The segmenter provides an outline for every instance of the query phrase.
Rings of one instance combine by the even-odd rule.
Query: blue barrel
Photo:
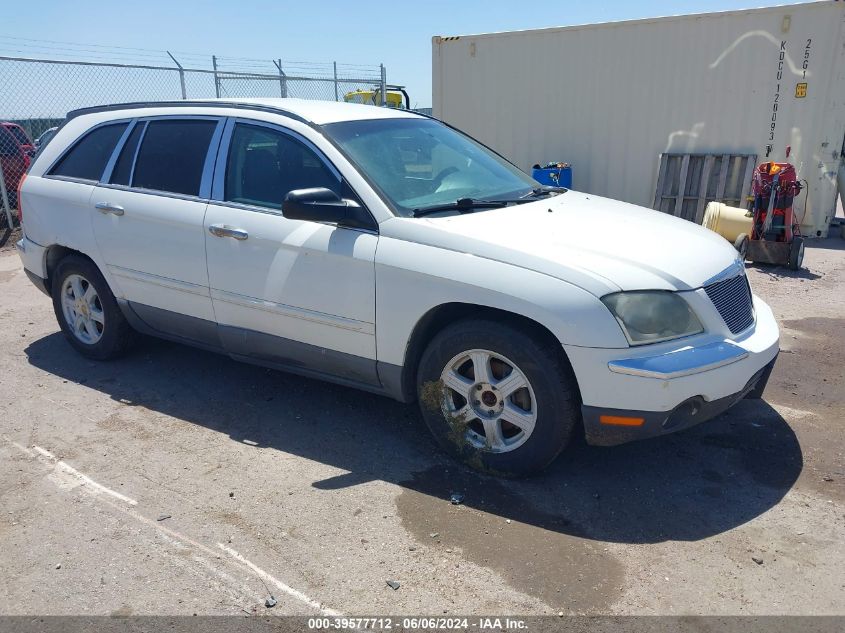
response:
[[[532,177],[538,182],[544,185],[563,187],[569,189],[572,185],[572,166],[567,163],[549,163],[545,168],[535,164],[532,171]]]

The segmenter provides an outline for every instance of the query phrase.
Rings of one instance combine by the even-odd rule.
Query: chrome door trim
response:
[[[202,285],[161,276],[114,265],[106,265],[112,275],[134,281],[155,285],[173,290],[181,291],[190,294],[206,297],[210,297],[209,288]]]
[[[203,166],[199,195],[203,199],[210,199],[211,197],[213,182],[218,151],[226,121],[225,118],[219,117],[217,120],[217,125],[211,138]]]
[[[129,137],[137,124],[137,120],[132,119],[123,134],[118,141],[113,151],[111,156],[107,162],[99,182],[107,182],[110,180],[114,167],[123,148]]]
[[[219,141],[213,174],[213,180],[210,199],[212,201],[223,203],[223,199],[225,187],[225,173],[232,132],[235,122],[235,118],[231,117],[227,117],[225,121],[220,141]]]
[[[107,183],[94,183],[97,188],[108,189],[130,193],[137,193],[152,196],[181,200],[207,203],[209,199],[196,196],[155,190],[151,190],[139,188],[133,188],[129,186]]]
[[[127,189],[131,189],[133,182],[135,169],[140,149],[143,143],[148,127],[149,121],[140,121],[139,124],[143,125],[143,127],[136,147],[134,151],[130,171],[129,184],[126,185]]]
[[[212,288],[210,293],[213,301],[220,301],[247,308],[260,310],[281,316],[305,320],[320,324],[370,335],[375,335],[375,324],[349,318],[321,312],[256,298],[227,291]]]
[[[99,186],[99,184],[96,180],[65,176],[53,175],[46,175],[41,178],[52,180],[68,182],[87,185]]]

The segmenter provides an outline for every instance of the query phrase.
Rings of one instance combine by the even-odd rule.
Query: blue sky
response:
[[[389,82],[406,84],[415,106],[423,107],[431,105],[431,36],[461,34],[579,24],[764,6],[763,0],[641,0],[637,2],[614,0],[575,2],[508,2],[496,0],[451,2],[440,0],[344,2],[337,0],[315,2],[253,1],[203,2],[168,0],[148,0],[132,3],[81,0],[14,2],[14,11],[5,11],[0,26],[0,54],[28,56],[36,49],[40,56],[62,56],[61,45],[43,41],[73,42],[108,46],[180,51],[236,57],[364,64],[386,64]],[[38,43],[8,37],[42,40],[41,48],[33,49]],[[93,49],[106,54],[106,49]]]

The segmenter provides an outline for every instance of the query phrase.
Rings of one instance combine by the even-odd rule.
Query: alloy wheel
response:
[[[61,306],[66,323],[73,334],[80,341],[88,345],[96,344],[102,337],[105,323],[105,315],[101,301],[93,285],[84,277],[78,274],[71,274],[64,280],[61,291]]]
[[[480,450],[496,453],[505,453],[516,449],[527,441],[534,429],[537,419],[537,404],[533,389],[525,374],[512,361],[501,355],[487,350],[473,349],[456,355],[445,366],[441,375],[443,386],[442,408],[447,418],[461,425],[465,441]]]

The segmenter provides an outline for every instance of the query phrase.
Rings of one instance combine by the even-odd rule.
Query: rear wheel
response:
[[[790,245],[789,259],[788,264],[790,269],[795,270],[800,269],[803,263],[804,253],[804,242],[802,237],[794,237]]]
[[[483,320],[467,320],[449,326],[436,336],[423,354],[418,370],[418,395],[423,416],[434,437],[447,451],[477,469],[503,475],[520,476],[543,470],[565,448],[579,416],[577,389],[571,373],[552,348],[518,329],[501,323]]]
[[[89,259],[72,255],[62,260],[57,267],[52,280],[52,296],[55,313],[60,326],[69,343],[78,351],[87,357],[102,360],[116,358],[124,353],[134,339],[134,332],[123,316],[112,293],[97,267]]]

